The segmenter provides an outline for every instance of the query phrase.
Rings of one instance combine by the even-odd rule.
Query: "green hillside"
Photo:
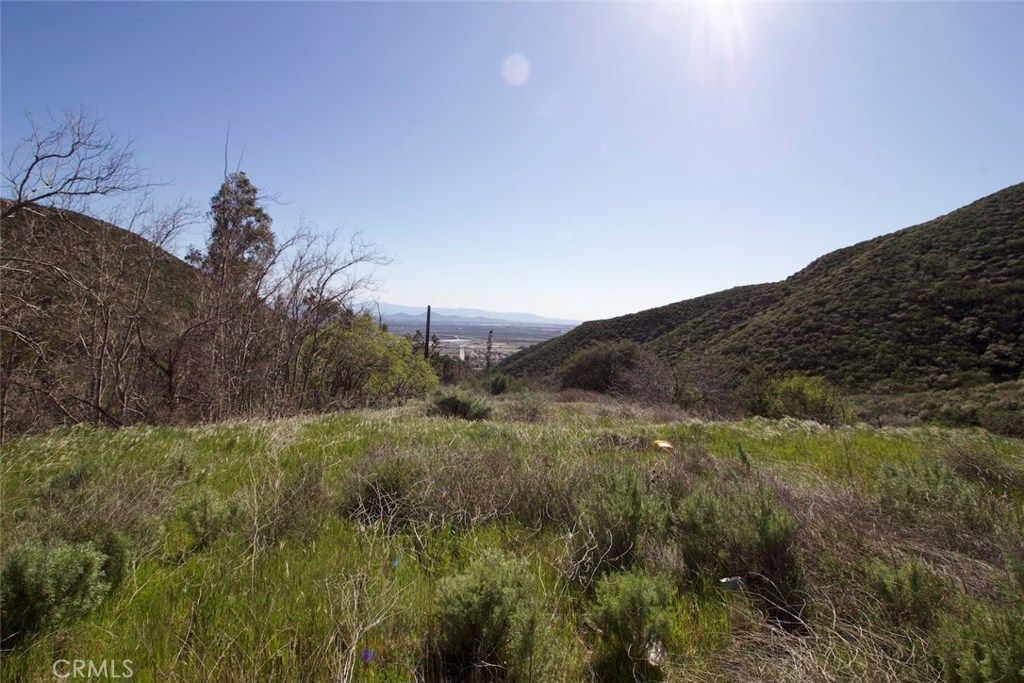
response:
[[[163,315],[189,308],[196,288],[196,272],[191,266],[143,236],[112,224],[77,212],[33,205],[4,220],[0,232],[5,258],[28,258],[41,265],[49,265],[46,278],[35,277],[32,285],[40,296],[58,295],[70,285],[69,277],[85,286],[100,279],[102,272],[109,277],[148,270],[152,261],[153,273],[149,285],[160,294],[156,299]],[[10,200],[2,199],[0,205],[6,207]]]
[[[696,421],[679,410],[512,395],[494,400],[492,418],[479,422],[431,417],[425,401],[394,409],[180,428],[141,426],[112,431],[83,425],[5,443],[0,524],[5,549],[0,577],[0,680],[53,681],[54,660],[82,658],[130,666],[137,681],[551,682],[844,681],[948,682],[1017,681],[1024,662],[1024,442],[972,430],[844,426],[832,429],[796,420]],[[654,439],[670,440],[675,451],[655,450]]]
[[[632,340],[646,344],[663,358],[676,363],[698,357],[714,359],[728,370],[758,366],[770,371],[823,375],[845,387],[886,392],[949,388],[1018,379],[1024,362],[1024,184],[1014,185],[937,219],[827,254],[783,282],[742,287],[612,319],[587,323],[559,338],[529,348],[507,359],[501,369],[517,375],[548,375],[576,351],[601,341]]]

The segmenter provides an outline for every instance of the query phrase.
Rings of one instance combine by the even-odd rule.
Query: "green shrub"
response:
[[[741,576],[755,594],[766,602],[769,614],[784,623],[797,624],[804,605],[802,590],[804,583],[799,560],[794,550],[795,520],[766,487],[746,488],[726,488],[722,483],[700,485],[679,502],[669,519],[669,535],[683,557],[689,581],[713,580],[736,575]]]
[[[438,377],[422,354],[416,351],[409,339],[391,334],[383,329],[367,314],[360,314],[330,325],[304,341],[300,352],[303,366],[309,368],[309,394],[314,406],[319,409],[365,406],[380,407],[427,395],[438,386]]]
[[[17,546],[7,551],[0,582],[2,598],[2,633],[0,639],[5,646],[16,643],[30,633],[87,614],[100,604],[110,590],[110,584],[102,569],[108,558],[90,543],[73,544],[63,541],[55,541],[47,544],[29,543]]]
[[[994,551],[991,538],[997,526],[997,516],[989,498],[980,487],[959,476],[951,469],[935,462],[908,464],[886,464],[881,468],[879,476],[879,493],[883,511],[903,522],[911,522],[938,529],[944,537],[944,541],[951,549],[971,549],[990,554]]]
[[[492,409],[491,405],[483,398],[471,394],[460,392],[443,393],[435,399],[430,414],[446,417],[456,417],[472,421],[483,420],[490,417]]]
[[[180,563],[193,553],[203,551],[215,540],[228,530],[238,511],[237,505],[227,503],[215,494],[206,489],[179,508],[169,523],[164,537],[164,556],[171,561]]]
[[[946,588],[942,581],[929,569],[926,563],[916,558],[896,566],[877,560],[870,562],[866,571],[868,585],[881,604],[889,617],[894,623],[910,625],[926,630],[933,626],[946,593]]]
[[[436,620],[439,630],[437,645],[445,675],[454,680],[487,680],[542,681],[554,680],[558,670],[551,645],[553,641],[544,608],[534,590],[532,578],[525,562],[506,553],[489,549],[467,567],[465,572],[441,580],[438,591]]]
[[[500,395],[505,393],[510,390],[514,382],[510,376],[503,374],[496,374],[491,377],[488,384],[488,390],[491,395]]]
[[[636,473],[630,470],[623,472],[612,471],[603,473],[577,497],[576,502],[579,518],[579,532],[570,575],[580,580],[586,585],[602,574],[630,566],[638,553],[641,535],[645,526],[645,491]]]
[[[237,512],[237,508],[228,504],[210,491],[206,490],[194,498],[181,510],[180,514],[192,535],[196,540],[197,550],[204,549],[214,540],[228,529],[233,518]]]
[[[597,584],[595,600],[587,612],[588,621],[598,634],[592,664],[598,681],[660,681],[662,677],[659,667],[671,626],[671,614],[668,606],[671,594],[669,582],[662,577],[652,577],[640,572],[608,574]]]
[[[634,367],[640,354],[641,346],[634,342],[604,342],[589,347],[577,352],[565,362],[558,372],[562,389],[574,388],[605,393],[610,392],[615,385],[621,382],[626,371]]]
[[[587,390],[610,394],[616,394],[652,403],[670,401],[675,390],[675,378],[672,370],[653,354],[637,343],[628,342],[605,342],[594,345],[577,352],[565,362],[558,372],[561,388]]]
[[[107,529],[95,534],[91,543],[105,558],[101,569],[105,580],[111,591],[115,589],[123,582],[127,569],[131,546],[128,536],[122,532]]]
[[[743,391],[748,412],[775,419],[788,416],[799,419],[813,420],[825,425],[838,425],[847,421],[852,412],[846,401],[837,387],[824,378],[798,375],[770,379],[756,373],[749,376]]]
[[[1000,607],[984,604],[976,604],[969,612],[966,619],[949,619],[944,621],[934,650],[936,659],[945,680],[951,683],[1020,683],[1024,678],[1024,604],[1018,603],[1010,606]]]

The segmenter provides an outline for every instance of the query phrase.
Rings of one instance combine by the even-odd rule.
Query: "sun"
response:
[[[669,2],[659,6],[656,21],[681,43],[681,51],[685,58],[687,75],[699,81],[710,80],[733,73],[741,63],[747,51],[751,5],[743,3],[726,0],[707,0],[699,2]]]

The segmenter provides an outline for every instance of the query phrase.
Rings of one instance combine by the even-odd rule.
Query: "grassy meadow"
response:
[[[1024,442],[975,429],[835,427],[788,419],[700,422],[673,408],[644,408],[576,391],[559,395],[522,394],[494,399],[489,419],[471,421],[433,416],[425,401],[387,410],[184,428],[135,427],[112,431],[83,426],[12,440],[3,446],[3,682],[54,680],[54,660],[130,661],[134,681],[458,681],[656,681],[1020,681],[1024,671]],[[653,447],[656,438],[672,442],[671,452]]]

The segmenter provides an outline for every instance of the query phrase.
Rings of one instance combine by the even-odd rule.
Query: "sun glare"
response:
[[[710,0],[702,2],[683,3],[671,2],[660,5],[653,19],[656,28],[661,32],[670,33],[673,39],[686,41],[683,48],[688,76],[699,81],[713,80],[733,73],[740,64],[747,50],[750,6],[743,3],[720,0]]]

